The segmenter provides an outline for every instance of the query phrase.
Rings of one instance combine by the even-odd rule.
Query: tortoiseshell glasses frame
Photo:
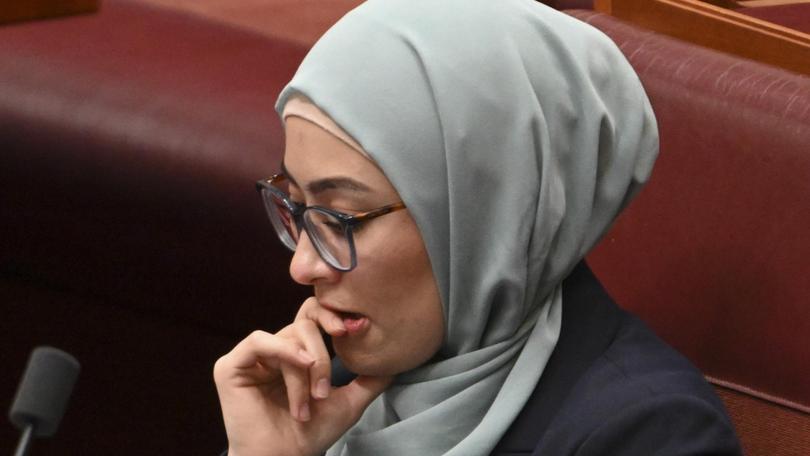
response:
[[[282,244],[292,251],[296,250],[299,238],[299,233],[304,230],[321,258],[332,267],[340,271],[347,272],[357,267],[357,257],[353,231],[364,222],[406,208],[403,202],[391,204],[357,214],[348,214],[320,206],[308,206],[292,201],[289,194],[276,185],[288,179],[282,172],[267,179],[259,180],[255,185],[262,197],[267,214]]]

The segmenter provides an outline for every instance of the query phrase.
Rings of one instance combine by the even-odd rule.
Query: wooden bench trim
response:
[[[721,387],[727,390],[733,390],[740,394],[744,394],[763,401],[775,404],[782,407],[806,414],[810,420],[810,406],[805,405],[780,397],[766,393],[732,382],[723,380],[706,375],[707,381],[717,387]]]
[[[757,392],[752,392],[745,387],[713,378],[707,377],[724,403],[737,431],[745,454],[749,456],[805,456],[810,454],[810,435],[807,431],[810,427],[810,414],[804,406],[770,397],[763,397]]]
[[[594,6],[595,10],[606,13],[635,25],[693,43],[761,62],[781,67],[801,74],[810,75],[810,35],[733,11],[696,0],[596,0]]]

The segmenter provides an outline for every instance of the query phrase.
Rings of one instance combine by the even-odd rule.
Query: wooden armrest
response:
[[[25,0],[23,1],[8,1],[0,3],[0,24],[4,23],[53,17],[84,13],[88,13],[97,11],[99,6],[99,0]]]

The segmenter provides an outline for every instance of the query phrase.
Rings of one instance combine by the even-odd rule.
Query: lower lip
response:
[[[369,325],[369,321],[367,317],[361,317],[357,318],[343,318],[343,323],[347,331],[347,335],[357,335],[365,331]]]

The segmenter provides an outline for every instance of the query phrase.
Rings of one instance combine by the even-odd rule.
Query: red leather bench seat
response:
[[[4,151],[0,159],[0,204],[8,211],[0,228],[0,238],[6,240],[0,263],[4,270],[45,280],[86,293],[129,301],[132,305],[231,331],[239,331],[289,315],[282,298],[289,288],[285,253],[277,245],[252,183],[277,169],[283,143],[281,128],[272,107],[277,93],[289,78],[307,49],[279,40],[270,40],[188,16],[121,0],[105,2],[99,14],[0,27],[0,130]]]
[[[805,432],[810,408],[810,217],[810,78],[675,40],[623,23],[607,15],[582,11],[571,13],[602,30],[617,42],[638,73],[649,95],[659,123],[662,151],[650,182],[588,259],[619,303],[637,313],[719,385],[803,415]],[[810,434],[791,435],[789,429],[781,430],[783,440],[756,454],[808,454],[804,452],[774,453],[775,448],[798,443],[810,451]]]
[[[288,254],[277,244],[253,183],[277,169],[284,139],[272,103],[307,51],[302,45],[255,35],[192,16],[122,0],[106,0],[97,14],[0,26],[0,168],[0,350],[7,375],[0,376],[0,408],[7,411],[30,349],[37,344],[52,344],[75,354],[84,368],[60,431],[53,440],[35,442],[35,454],[215,454],[224,447],[224,436],[211,374],[214,360],[255,327],[273,329],[290,318],[305,291],[292,285],[287,272]],[[11,453],[17,434],[9,423],[0,427],[0,452]]]

